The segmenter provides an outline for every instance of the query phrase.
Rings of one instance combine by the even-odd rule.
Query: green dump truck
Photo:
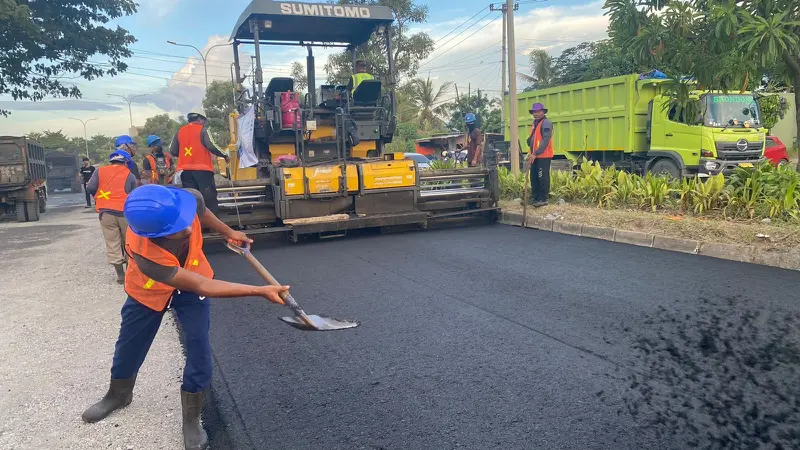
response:
[[[582,158],[641,173],[651,172],[675,177],[729,173],[739,166],[750,167],[763,159],[767,130],[763,127],[758,101],[751,93],[724,94],[720,92],[693,91],[690,98],[698,103],[700,116],[688,117],[681,108],[670,104],[670,98],[663,93],[664,79],[640,79],[639,75],[621,76],[521,93],[518,98],[520,148],[525,155],[529,150],[527,142],[533,120],[528,111],[535,102],[542,102],[548,110],[547,117],[554,123],[554,161],[575,162]]]

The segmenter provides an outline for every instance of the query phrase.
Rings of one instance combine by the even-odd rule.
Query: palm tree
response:
[[[450,82],[445,82],[440,85],[437,90],[434,86],[433,81],[429,76],[426,80],[418,78],[411,81],[413,96],[411,100],[416,107],[418,113],[417,118],[422,129],[430,130],[445,123],[440,117],[446,113],[446,109],[444,105],[448,99],[443,98],[451,92],[453,84]]]
[[[553,58],[543,49],[534,49],[529,53],[530,63],[531,75],[517,73],[521,80],[535,85],[539,88],[544,88],[553,85],[555,80],[555,69],[553,63]]]

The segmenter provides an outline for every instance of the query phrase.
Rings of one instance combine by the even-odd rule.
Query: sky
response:
[[[205,73],[202,61],[193,48],[170,45],[167,41],[196,46],[207,53],[208,80],[230,80],[230,67],[233,57],[230,46],[211,47],[229,42],[231,31],[250,0],[139,0],[138,13],[115,21],[138,39],[131,47],[134,55],[126,61],[130,67],[125,74],[92,81],[74,80],[83,93],[82,99],[49,99],[36,103],[25,101],[14,102],[10,97],[0,96],[0,109],[8,109],[13,113],[7,118],[0,117],[0,135],[20,135],[35,131],[60,130],[69,136],[83,136],[84,130],[80,120],[96,119],[87,123],[87,134],[117,135],[126,133],[132,121],[134,126],[142,126],[147,117],[168,112],[173,117],[186,114],[192,107],[199,106],[203,97]],[[475,0],[440,0],[429,4],[428,22],[414,25],[412,31],[425,31],[437,42],[436,50],[422,63],[418,76],[429,76],[438,83],[449,81],[457,84],[460,93],[479,88],[490,96],[499,97],[501,90],[501,63],[502,14],[488,10],[488,3]],[[519,9],[515,12],[516,60],[518,72],[529,73],[527,55],[533,48],[544,48],[555,57],[565,49],[583,42],[605,38],[608,19],[603,14],[602,3],[571,0],[519,0]],[[287,76],[293,60],[305,63],[305,48],[262,46],[262,53],[265,84],[272,76]],[[332,49],[315,49],[317,78],[318,84],[325,80],[324,64]],[[95,63],[106,62],[100,55],[90,60]],[[124,96],[131,100],[130,110],[126,101],[116,96]]]

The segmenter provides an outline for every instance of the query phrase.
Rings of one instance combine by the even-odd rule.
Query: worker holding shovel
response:
[[[232,230],[207,209],[200,192],[150,184],[132,191],[124,203],[124,214],[128,224],[125,249],[129,259],[125,280],[125,290],[128,296],[121,310],[122,321],[111,368],[110,387],[102,400],[88,408],[81,417],[89,423],[98,422],[116,410],[127,406],[132,400],[135,380],[167,309],[173,308],[181,325],[186,349],[186,357],[181,394],[184,445],[187,450],[205,449],[209,440],[199,421],[206,390],[211,383],[212,365],[209,330],[211,297],[262,297],[274,303],[283,304],[280,294],[286,295],[289,286],[256,286],[232,283],[213,279],[214,273],[202,249],[203,241],[201,228],[209,228],[239,245],[252,242],[244,233]]]

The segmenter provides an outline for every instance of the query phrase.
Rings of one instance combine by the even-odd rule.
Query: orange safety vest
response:
[[[129,256],[124,287],[127,294],[140,303],[155,311],[163,311],[169,302],[176,288],[149,278],[139,269],[132,254],[138,255],[160,265],[174,267],[179,267],[180,263],[177,257],[146,238],[136,235],[129,227],[126,234],[126,251]],[[183,268],[192,272],[208,278],[213,278],[214,272],[202,250],[203,240],[200,219],[196,215],[192,227],[187,258]]]
[[[537,150],[542,139],[541,131],[540,126],[544,119],[539,122],[539,126],[532,125],[532,131],[533,137],[531,151],[533,154]],[[536,155],[536,158],[553,158],[553,140],[551,135],[551,138],[543,153],[539,155]]]
[[[181,170],[214,171],[211,152],[202,144],[201,135],[203,125],[196,123],[189,123],[181,128],[178,132],[178,140],[179,152],[177,170]]]
[[[125,184],[131,172],[124,164],[112,164],[97,168],[98,182],[98,189],[95,195],[95,204],[97,212],[104,210],[123,211],[125,201],[128,195],[125,191]]]
[[[159,175],[157,172],[156,167],[156,159],[151,153],[145,156],[149,162],[151,169],[151,173],[150,177],[152,184],[157,184]],[[172,165],[172,156],[165,152],[164,157],[167,169],[169,170]],[[167,179],[164,181],[168,184],[172,182],[172,177]]]

